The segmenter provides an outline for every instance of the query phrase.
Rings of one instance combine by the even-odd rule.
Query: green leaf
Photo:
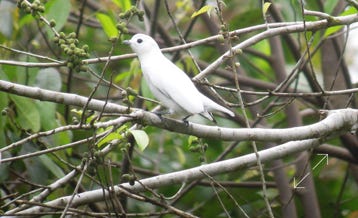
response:
[[[131,7],[131,1],[129,0],[112,0],[113,4],[114,3],[120,8],[124,11],[126,11],[130,9]]]
[[[332,26],[334,27],[330,27],[326,29],[324,36],[325,38],[339,31],[344,27],[342,26]]]
[[[0,166],[0,183],[7,181],[10,173],[9,172],[11,171],[11,167],[10,166],[11,162],[6,162],[8,163],[1,163]],[[0,157],[1,161],[3,159],[10,158],[11,156],[9,151],[5,151],[0,153]]]
[[[340,16],[344,16],[356,14],[358,13],[358,11],[355,7],[349,6],[346,10],[341,13]]]
[[[263,6],[263,14],[266,14],[268,9],[269,9],[269,8],[271,4],[271,2],[265,2]]]
[[[333,34],[334,34],[342,29],[345,26],[334,26],[327,28],[324,35],[325,38]],[[357,9],[353,7],[349,7],[349,8],[340,14],[339,16],[345,16],[349,15],[356,14],[358,13],[358,10]]]
[[[175,147],[175,149],[177,153],[178,157],[178,162],[179,160],[180,164],[184,165],[186,163],[186,159],[185,155],[183,151],[180,147]]]
[[[102,147],[103,145],[108,143],[109,142],[110,142],[115,139],[119,139],[123,138],[122,135],[116,132],[113,132],[111,133],[102,139],[97,145],[98,147]]]
[[[60,126],[61,126],[61,124],[58,118],[56,111],[57,104],[51,102],[37,101],[35,103],[39,112],[40,116],[41,124],[41,129],[45,130],[49,130],[54,129]],[[70,131],[66,131],[62,132],[59,132],[59,133],[48,136],[46,136],[46,139],[50,140],[50,143],[54,145],[54,146],[68,143],[72,140],[71,139]]]
[[[0,112],[5,109],[8,105],[8,94],[4,92],[0,92],[0,100],[1,98],[0,103]]]
[[[5,128],[7,116],[5,115],[0,114],[0,147],[2,147],[6,145]],[[8,94],[3,92],[0,92],[0,112],[1,114],[3,110],[5,110],[8,105]]]
[[[139,147],[140,150],[143,151],[144,151],[147,146],[148,146],[149,142],[149,138],[146,132],[142,130],[129,130],[129,131],[133,136],[136,142]]]
[[[123,72],[122,72],[115,77],[114,82],[117,83],[121,83],[123,87],[124,86],[129,86],[129,83],[133,81],[133,77],[139,74],[141,70],[140,65],[138,59],[133,59],[130,64],[130,68],[129,71]]]
[[[21,18],[19,21],[19,25],[18,29],[21,30],[22,30],[22,27],[34,21],[34,19],[32,15],[30,14],[28,14],[22,17]]]
[[[337,2],[335,1],[325,1],[323,5],[324,9],[323,10],[324,12],[329,14],[333,13],[334,9],[337,5]],[[319,10],[317,9],[319,8],[315,9],[315,10]]]
[[[52,160],[46,155],[43,155],[39,156],[39,158],[40,160],[46,168],[54,175],[58,178],[61,178],[65,176],[65,175],[61,168]]]
[[[191,16],[191,18],[194,18],[204,13],[206,13],[210,14],[210,13],[213,8],[214,7],[210,5],[206,5],[204,6],[200,9],[199,10],[194,12]]]
[[[48,181],[49,175],[49,171],[40,159],[40,157],[36,156],[38,157],[26,158],[22,160],[24,164],[25,170],[30,180],[31,181],[36,183],[43,184],[45,185]],[[19,155],[29,154],[38,151],[38,146],[32,143],[26,143],[26,146],[21,146],[21,148],[18,154]]]
[[[193,145],[197,145],[199,141],[199,138],[195,136],[190,135],[188,139],[188,147],[192,146]]]
[[[179,61],[176,63],[179,67],[180,65],[183,70],[185,66],[185,71],[191,72],[195,75],[199,74],[200,72],[197,68],[193,60],[190,56],[184,56],[181,61]],[[183,64],[184,61],[184,65]]]
[[[61,132],[55,135],[54,140],[55,143],[58,144],[67,144],[71,142],[73,137],[73,132],[69,130],[67,131]],[[55,113],[56,119],[57,127],[65,125],[67,125],[67,123],[62,114],[56,111],[56,115]],[[68,148],[71,149],[73,148]]]
[[[55,20],[56,24],[55,28],[58,32],[59,31],[63,28],[67,21],[70,14],[71,4],[70,0],[51,0],[53,1],[48,1],[45,5],[45,11],[44,15],[49,21],[51,20]],[[54,35],[52,31],[47,26],[47,32],[49,36],[53,36]]]
[[[4,77],[6,77],[4,80],[15,82],[19,84],[26,84],[30,86],[34,85],[35,78],[39,69],[35,67],[27,68],[15,66],[7,65],[1,65],[2,69],[0,72],[1,75],[2,73]],[[31,62],[38,62],[40,61],[36,58],[23,55],[20,55],[16,57],[18,61]],[[3,53],[0,52],[2,55]]]
[[[80,117],[81,115],[82,117],[83,111],[84,110],[73,108],[75,109],[71,109],[71,113],[72,113]]]
[[[98,19],[102,26],[104,31],[109,39],[114,38],[119,36],[119,33],[117,29],[114,21],[111,17],[106,14],[102,13],[96,13],[96,18]]]
[[[31,130],[34,132],[38,132],[40,129],[40,115],[34,102],[30,99],[24,97],[13,95],[9,95],[10,99],[13,101],[16,106],[16,110],[18,115],[17,120],[21,127],[26,130]]]
[[[36,77],[36,80],[35,85],[40,88],[55,91],[61,91],[62,82],[61,81],[61,77],[57,69],[55,68],[44,68],[46,69],[41,69],[38,73]]]
[[[0,114],[0,147],[2,147],[6,145],[5,128],[6,123],[7,119],[7,116],[2,116],[4,115]],[[3,110],[7,108],[9,103],[9,99],[8,94],[4,92],[0,92],[0,112],[1,114]],[[7,76],[3,73],[2,69],[0,67],[0,79],[3,80],[8,80]],[[1,171],[0,174],[1,176]]]

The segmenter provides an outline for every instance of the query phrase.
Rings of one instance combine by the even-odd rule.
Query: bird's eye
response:
[[[139,43],[139,44],[143,42],[143,40],[141,39],[137,39],[137,43]]]

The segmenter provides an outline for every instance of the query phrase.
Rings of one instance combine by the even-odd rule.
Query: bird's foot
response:
[[[189,127],[189,121],[185,120],[183,120],[184,123],[186,127]]]
[[[192,115],[189,115],[185,117],[181,120],[184,122],[184,123],[187,128],[189,125],[189,121],[186,120]]]
[[[159,117],[162,122],[163,120],[163,116],[162,118],[163,113],[159,112],[155,112],[153,113]]]

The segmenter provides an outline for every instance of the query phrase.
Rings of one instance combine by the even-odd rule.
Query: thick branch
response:
[[[256,156],[255,154],[248,154],[243,156],[209,164],[177,172],[157,176],[141,180],[132,186],[127,183],[115,186],[113,191],[117,194],[120,194],[123,190],[128,190],[134,192],[141,192],[146,190],[144,186],[151,189],[161,188],[169,185],[185,183],[195,180],[206,178],[205,174],[213,176],[235,171],[253,166],[257,163]],[[262,162],[265,162],[284,157],[291,154],[301,152],[318,146],[322,141],[318,139],[311,139],[307,140],[290,142],[268,149],[259,152],[259,155]],[[98,189],[75,195],[72,201],[72,206],[77,206],[95,202],[102,201],[110,196],[107,190]],[[47,206],[52,207],[56,206],[57,207],[65,206],[72,196],[66,196],[46,203]],[[49,208],[45,208],[38,206],[36,206],[17,213],[17,215],[33,213],[37,213],[46,210],[50,210]],[[7,214],[12,214],[9,210]]]
[[[0,80],[0,91],[8,92],[9,93],[43,101],[47,101],[52,102],[68,105],[81,107],[85,106],[89,98],[81,96],[75,94],[71,94],[53,91],[43,89],[36,87],[32,87],[13,83],[6,81]],[[88,110],[101,111],[111,113],[128,113],[128,107],[123,106],[116,104],[111,103],[107,103],[104,109],[105,102],[103,101],[92,99],[88,105]]]
[[[164,117],[159,117],[155,114],[138,109],[130,109],[129,112],[127,107],[112,103],[107,103],[105,109],[102,109],[106,102],[92,99],[87,108],[93,110],[109,112],[125,113],[132,112],[128,116],[132,117],[139,123],[154,126],[171,131],[189,135],[193,135],[204,138],[213,138],[230,141],[242,140],[267,141],[283,142],[313,138],[321,138],[340,133],[350,131],[354,125],[358,126],[358,110],[352,109],[345,109],[329,111],[327,118],[317,123],[310,125],[298,127],[282,129],[242,128],[228,128],[191,123],[187,127],[184,122]],[[0,80],[0,90],[14,94],[44,101],[48,101],[70,105],[82,107],[86,104],[87,98],[82,96],[46,90],[38,88],[30,87]]]

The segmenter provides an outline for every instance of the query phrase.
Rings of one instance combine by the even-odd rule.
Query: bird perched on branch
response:
[[[130,46],[137,55],[139,59],[143,75],[153,95],[168,109],[170,114],[176,113],[186,115],[186,117],[182,120],[187,123],[186,119],[192,115],[199,114],[208,119],[215,122],[215,120],[210,111],[218,111],[223,112],[233,117],[234,113],[228,109],[216,103],[201,93],[200,93],[191,80],[183,71],[163,55],[158,45],[153,38],[144,34],[136,34],[129,40],[124,41],[124,43]]]

